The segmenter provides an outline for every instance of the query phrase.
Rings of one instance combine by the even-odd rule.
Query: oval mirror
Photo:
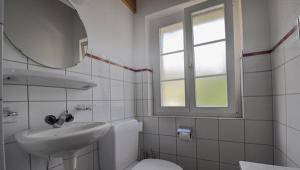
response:
[[[84,58],[87,47],[87,34],[84,26],[76,10],[68,0],[7,0],[5,3],[5,32],[6,36],[11,43],[15,47],[26,56],[38,63],[45,66],[55,68],[64,68],[71,67],[79,63]]]

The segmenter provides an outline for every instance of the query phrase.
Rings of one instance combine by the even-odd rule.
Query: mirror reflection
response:
[[[71,67],[79,63],[84,58],[88,44],[87,39],[87,34],[84,26],[76,10],[68,0],[9,0],[5,2],[5,33],[9,41],[26,56],[38,63],[48,67],[57,68],[64,68]]]

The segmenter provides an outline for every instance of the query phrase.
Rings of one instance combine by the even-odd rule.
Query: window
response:
[[[152,45],[150,54],[153,58],[155,105],[155,113],[161,115],[188,115],[197,116],[201,115],[208,116],[231,116],[236,114],[238,105],[236,97],[238,92],[237,81],[239,81],[236,64],[236,59],[234,45],[234,39],[233,6],[231,0],[210,0],[186,8],[181,12],[162,18],[152,23],[153,27],[150,27],[151,37],[159,37],[150,39],[150,44],[159,44],[157,45]]]
[[[160,76],[161,98],[161,107],[186,107],[185,96],[185,86],[184,81],[185,83],[184,66],[184,47],[183,22],[177,23],[160,28],[159,32],[160,36]]]

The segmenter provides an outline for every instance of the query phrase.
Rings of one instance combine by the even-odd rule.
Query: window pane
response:
[[[161,82],[161,106],[164,107],[184,107],[185,105],[185,87],[184,80],[178,80],[176,81],[171,81]]]
[[[182,44],[184,43],[183,38],[183,23],[180,22],[175,24],[160,28],[160,53],[162,54],[176,51],[183,50],[184,45]]]
[[[228,107],[227,87],[227,76],[217,76],[215,77],[211,77],[197,78],[196,81],[196,106],[199,107]]]
[[[218,74],[225,74],[226,72],[226,44],[223,40],[223,42],[216,43],[200,46],[194,47],[195,63],[195,76],[213,75]]]
[[[177,53],[166,55],[161,56],[161,80],[166,80],[179,79],[183,79],[184,77],[184,53],[182,52],[178,52],[180,53]]]
[[[202,43],[209,42],[216,40],[225,39],[225,30],[224,11],[224,7],[213,10],[206,12],[199,13],[199,12],[193,14],[192,19],[193,26],[194,40],[194,44],[198,44]]]

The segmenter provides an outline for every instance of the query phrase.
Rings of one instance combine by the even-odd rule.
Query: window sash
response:
[[[185,26],[186,48],[186,52],[189,59],[189,76],[188,74],[189,80],[187,81],[191,82],[189,87],[190,91],[190,113],[197,113],[201,115],[203,114],[208,115],[206,114],[212,115],[213,112],[215,116],[216,115],[222,115],[227,114],[225,115],[235,114],[236,111],[234,102],[235,76],[234,71],[235,73],[234,62],[234,56],[233,43],[234,45],[233,36],[233,23],[232,4],[231,0],[210,0],[200,4],[186,8],[184,12],[185,17],[184,22],[185,20]],[[227,71],[225,75],[227,75],[227,87],[228,107],[197,107],[196,102],[196,98],[195,81],[198,76],[195,76],[194,51],[194,47],[199,46],[216,43],[222,41],[226,41],[226,61]],[[193,44],[193,31],[192,14],[199,11],[204,10],[215,7],[224,4],[225,31],[225,39],[216,40],[199,44]],[[215,74],[211,76],[216,76]]]

